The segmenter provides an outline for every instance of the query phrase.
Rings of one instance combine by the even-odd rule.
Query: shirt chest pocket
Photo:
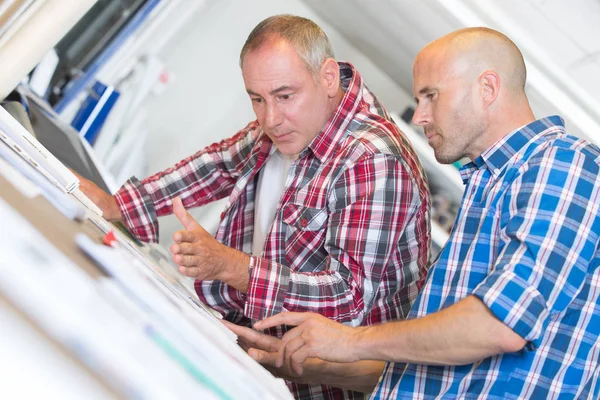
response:
[[[308,207],[296,204],[288,203],[283,208],[283,222],[291,228],[303,231],[318,231],[325,228],[328,217],[326,210]]]
[[[324,270],[327,254],[324,247],[327,230],[328,214],[326,209],[313,208],[291,203],[287,203],[283,208],[282,220],[286,226],[286,242],[285,247],[287,264],[294,270],[305,272],[316,272]]]

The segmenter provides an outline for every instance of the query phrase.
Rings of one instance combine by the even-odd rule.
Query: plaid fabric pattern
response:
[[[290,167],[287,185],[282,196],[271,230],[266,239],[262,257],[251,257],[249,288],[246,295],[219,281],[195,282],[199,298],[236,323],[246,323],[284,311],[312,311],[353,326],[378,323],[406,317],[426,274],[430,241],[428,186],[421,165],[406,139],[350,64],[340,63],[341,80],[345,94],[339,107],[321,131]],[[233,137],[211,146],[182,161],[172,168],[141,181],[131,179],[116,195],[128,227],[142,240],[157,241],[157,217],[171,213],[172,197],[179,196],[187,208],[202,205],[219,198],[229,197],[215,238],[226,245],[251,254],[257,175],[275,149],[256,121],[251,123]],[[363,398],[360,394],[322,386],[289,384],[297,398]],[[273,329],[268,333],[281,337],[283,329]]]
[[[462,205],[449,241],[430,270],[423,291],[417,298],[409,318],[421,317],[452,305],[470,295],[476,296],[486,304],[494,315],[528,342],[524,350],[490,357],[474,364],[448,367],[438,366],[388,364],[373,398],[547,399],[598,399],[600,395],[600,275],[599,262],[600,207],[599,148],[566,134],[562,118],[554,116],[530,124],[499,141],[461,171],[466,187]]]

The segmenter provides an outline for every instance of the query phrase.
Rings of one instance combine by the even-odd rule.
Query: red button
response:
[[[302,227],[306,227],[308,224],[308,219],[304,218],[300,221],[300,223]]]
[[[225,212],[222,212],[220,215],[220,219],[223,220],[225,216]]]

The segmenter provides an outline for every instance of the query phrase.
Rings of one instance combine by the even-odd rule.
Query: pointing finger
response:
[[[300,324],[313,316],[313,313],[284,312],[267,318],[254,324],[254,328],[262,330],[272,327],[282,325],[287,325],[296,326]]]

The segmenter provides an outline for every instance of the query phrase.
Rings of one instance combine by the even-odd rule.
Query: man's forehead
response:
[[[243,78],[247,93],[251,95],[256,95],[263,96],[272,95],[291,90],[295,90],[302,85],[305,80],[310,79],[310,75],[306,76],[304,74],[289,68],[281,67],[265,64],[252,69],[242,71]]]
[[[418,59],[413,66],[413,90],[415,95],[422,93],[435,87],[438,85],[440,78],[440,72],[434,64],[425,59]]]
[[[292,74],[297,73],[303,69],[308,69],[296,51],[291,45],[275,45],[271,46],[266,44],[259,48],[251,51],[245,56],[242,71],[242,75],[260,75],[258,74],[269,75],[276,73],[283,75],[286,73]]]
[[[453,55],[443,51],[441,52],[436,52],[420,53],[416,59],[413,68],[413,89],[416,95],[418,92],[424,93],[426,88],[430,90],[439,89],[450,81],[460,78],[463,69],[460,64],[460,59],[453,57]]]
[[[414,68],[417,68],[421,70],[440,69],[444,67],[451,59],[451,54],[446,51],[447,50],[442,48],[436,47],[431,47],[423,50],[419,53],[415,59]]]
[[[289,42],[283,39],[277,37],[273,37],[265,40],[257,47],[248,51],[244,58],[243,65],[244,65],[248,62],[256,62],[260,63],[262,60],[269,59],[277,59],[281,58],[286,59],[293,59],[298,56],[297,52]]]

